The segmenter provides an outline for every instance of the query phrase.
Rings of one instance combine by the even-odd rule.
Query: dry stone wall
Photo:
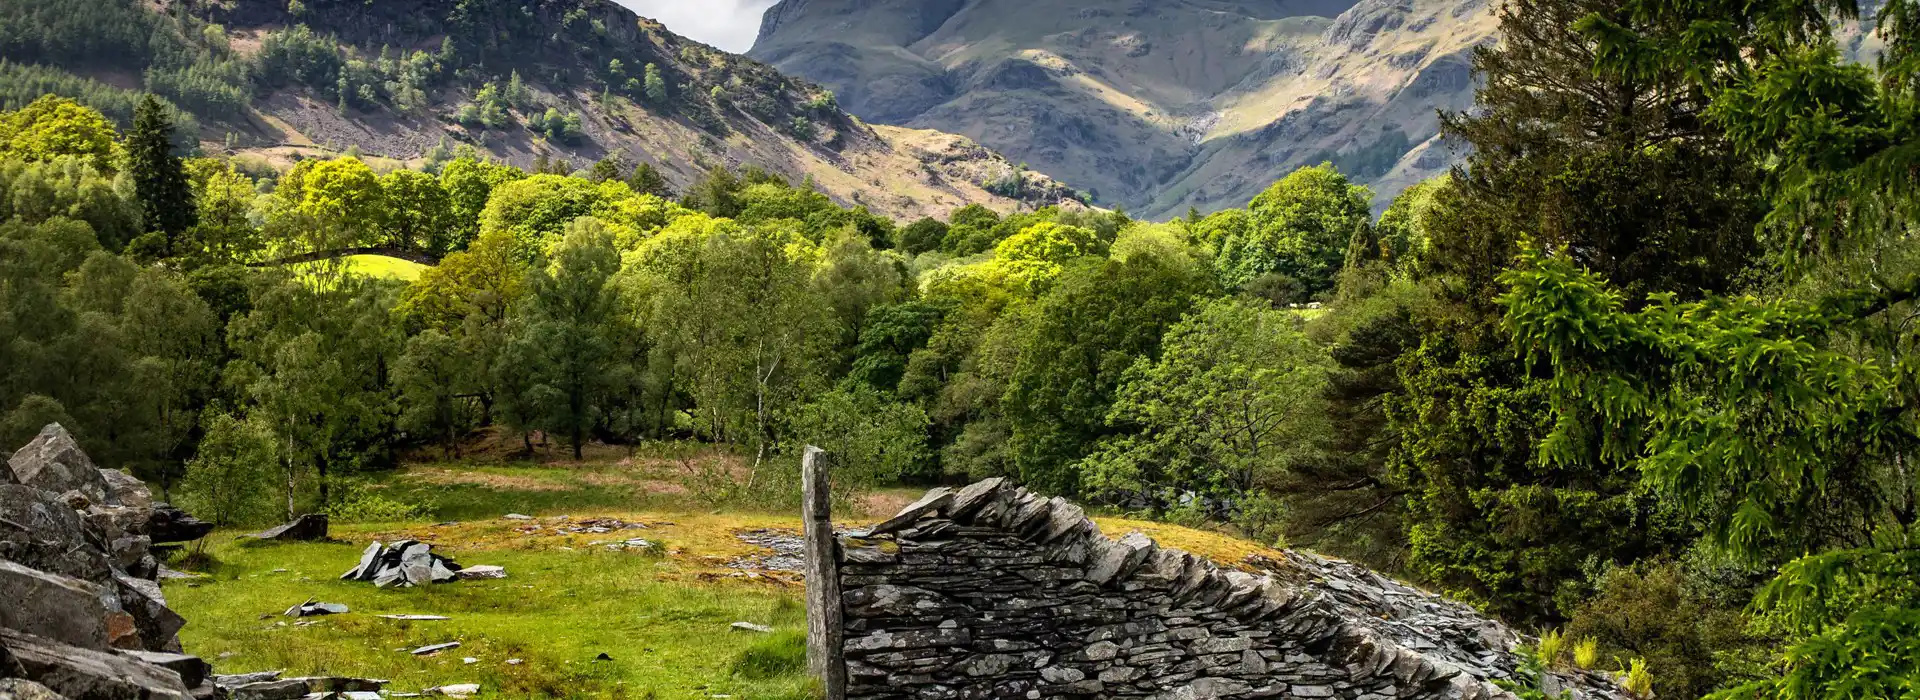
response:
[[[1264,572],[1227,569],[1181,551],[1162,548],[1138,532],[1116,540],[1103,536],[1079,507],[1057,498],[1048,499],[993,479],[957,491],[939,489],[874,529],[837,535],[836,562],[842,632],[835,664],[844,664],[846,697],[860,700],[1030,698],[1290,698],[1362,700],[1437,699],[1477,700],[1512,696],[1494,683],[1514,672],[1516,635],[1472,609],[1385,579],[1356,566],[1298,552],[1247,564]],[[1624,697],[1604,677],[1555,674],[1549,683],[1583,700],[1619,700]]]

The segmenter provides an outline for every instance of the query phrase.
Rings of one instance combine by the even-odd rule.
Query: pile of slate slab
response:
[[[432,583],[443,583],[455,580],[462,567],[451,559],[432,553],[430,544],[413,540],[400,540],[384,545],[376,540],[366,548],[358,565],[341,576],[342,580],[372,582],[378,588],[423,586]]]

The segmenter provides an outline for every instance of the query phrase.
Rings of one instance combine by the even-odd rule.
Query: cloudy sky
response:
[[[675,33],[698,40],[728,51],[739,53],[751,48],[758,31],[762,14],[778,0],[616,0],[641,15],[658,20]]]

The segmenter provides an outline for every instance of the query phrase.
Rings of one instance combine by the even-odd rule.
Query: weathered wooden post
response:
[[[844,627],[837,544],[831,521],[830,455],[820,448],[808,446],[804,452],[802,480],[803,497],[802,510],[806,551],[804,568],[808,619],[808,666],[810,674],[822,682],[827,700],[843,700],[846,696],[847,674],[843,643]]]

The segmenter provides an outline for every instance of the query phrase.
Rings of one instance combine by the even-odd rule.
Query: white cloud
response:
[[[660,21],[672,32],[736,53],[743,53],[751,47],[757,35],[762,16],[777,0],[616,0],[621,4],[644,16]]]

